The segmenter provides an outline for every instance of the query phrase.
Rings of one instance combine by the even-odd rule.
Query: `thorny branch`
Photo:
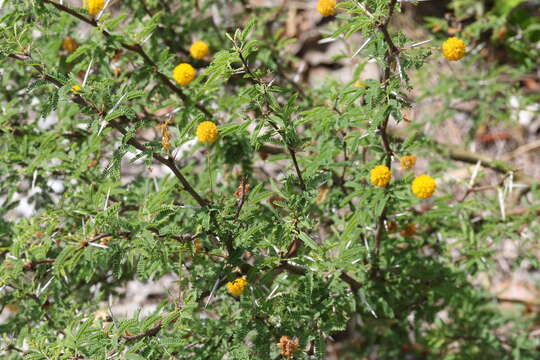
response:
[[[301,189],[304,191],[306,190],[306,186],[302,176],[302,172],[299,166],[297,159],[295,150],[292,147],[286,140],[282,132],[277,125],[277,124],[272,121],[268,120],[268,122],[276,132],[280,134],[285,144],[293,162],[297,176],[299,180]],[[237,44],[234,44],[240,59],[245,70],[248,74],[253,82],[262,87],[265,88],[265,86],[265,85],[261,79],[253,73],[249,66],[247,61],[240,50],[237,46]],[[265,89],[265,97],[267,96]]]
[[[389,84],[394,56],[399,52],[392,39],[388,31],[388,27],[397,4],[397,0],[390,0],[388,14],[383,22],[379,24],[379,28],[383,35],[387,48],[385,56],[386,65],[384,71],[382,80],[384,93],[386,93]],[[385,205],[382,210],[377,222],[377,230],[376,230],[372,272],[373,274],[377,273],[379,266],[379,256],[381,243],[385,230],[385,224],[387,213],[387,206]],[[387,128],[390,117],[390,112],[388,112],[378,128],[378,132],[381,138],[386,157],[385,162],[387,167],[391,170],[391,165],[393,153],[387,132]]]
[[[157,66],[144,51],[139,44],[132,45],[121,42],[122,47],[139,55],[146,64],[156,69],[157,74],[162,83],[178,94],[181,99],[188,103],[189,99],[185,95],[180,88],[175,85],[163,74],[157,71]],[[188,182],[177,167],[173,159],[164,157],[158,154],[152,153],[153,158],[169,168],[199,205],[204,206],[209,205],[208,201],[201,197]],[[287,252],[289,256],[284,256],[276,269],[283,269],[296,274],[302,275],[306,274],[307,270],[299,266],[289,263],[287,259],[294,256],[296,250]],[[71,9],[50,0],[43,1],[95,27],[99,26],[97,22]],[[150,336],[154,336],[162,329],[162,323],[158,322],[155,326],[141,333],[123,336],[125,341],[131,341]],[[71,100],[79,105],[87,107],[102,118],[107,115],[92,104],[88,102],[80,95],[76,94],[72,96]],[[290,145],[286,144],[296,170],[302,190],[306,190],[306,188],[294,149]],[[41,77],[57,87],[65,86],[60,81],[48,75],[42,65],[31,64],[39,72]],[[360,289],[361,284],[343,271],[340,275],[341,280],[348,284],[353,293]],[[128,123],[128,119],[120,116],[119,121],[110,121],[106,125],[126,136],[127,131],[121,123]],[[134,138],[130,138],[127,143],[139,150],[145,152],[150,152],[147,147]],[[262,85],[262,81],[251,72],[245,58],[240,54],[243,63],[247,71],[255,81]],[[32,60],[31,56],[23,54],[10,54],[12,58],[25,61]],[[211,116],[208,110],[201,105],[195,104],[197,108],[207,115]],[[228,239],[227,246],[230,253],[234,250],[232,246],[232,239]],[[280,130],[274,122],[268,121],[276,131]],[[246,272],[251,266],[246,263],[241,266]],[[102,33],[107,37],[113,36],[103,29]],[[46,263],[52,263],[54,259],[47,259]],[[104,237],[109,234],[100,234]]]
[[[162,84],[166,86],[180,97],[185,105],[191,105],[191,100],[187,95],[164,74],[158,70],[158,66],[149,56],[144,50],[140,44],[128,44],[124,42],[120,42],[121,46],[127,50],[136,53],[142,58],[146,65],[150,66],[152,68]],[[45,3],[50,4],[61,11],[67,13],[92,26],[97,28],[99,26],[98,22],[94,19],[89,18],[68,7],[51,0],[41,0]],[[202,112],[209,118],[213,118],[217,122],[210,111],[203,105],[198,103],[193,105]],[[112,35],[105,30],[101,30],[102,33],[106,38],[111,39]]]
[[[196,190],[192,187],[177,167],[173,158],[166,158],[156,153],[152,153],[153,158],[169,168],[178,179],[184,188],[195,200],[200,206],[205,207],[210,203],[200,196]],[[72,100],[76,103],[90,109],[102,118],[107,114],[100,110],[77,94],[73,96]],[[37,64],[34,67],[40,74],[42,78],[56,86],[60,87],[64,85],[59,81],[46,74],[44,69],[41,65]],[[149,152],[149,149],[144,145],[134,138],[131,138],[126,142],[142,152]],[[108,126],[118,131],[123,135],[127,135],[127,131],[120,123],[113,120],[107,123]],[[31,56],[23,54],[10,54],[9,57],[19,60],[32,60]],[[120,119],[128,124],[129,120],[125,116],[121,116]]]

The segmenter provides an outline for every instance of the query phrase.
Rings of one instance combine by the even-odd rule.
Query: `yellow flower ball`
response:
[[[387,166],[383,165],[378,165],[370,171],[370,175],[371,181],[372,184],[379,187],[383,187],[387,186],[391,179],[392,175],[390,170]]]
[[[77,85],[74,85],[71,87],[71,91],[75,94],[76,94],[82,89],[81,86]]]
[[[231,282],[228,282],[226,285],[228,292],[232,295],[237,297],[241,296],[244,292],[246,287],[247,287],[248,283],[245,277],[240,277]]]
[[[191,46],[189,52],[190,50],[190,55],[195,59],[200,60],[207,56],[209,52],[209,48],[208,44],[202,41],[195,41]]]
[[[194,80],[196,73],[195,67],[194,69],[190,64],[184,63],[180,64],[174,68],[173,73],[173,77],[176,82],[181,85],[186,85],[190,83]]]
[[[218,131],[217,127],[213,122],[209,121],[205,121],[201,123],[197,126],[196,132],[196,136],[199,141],[203,143],[213,143],[217,140],[218,136]]]
[[[416,162],[416,156],[412,155],[408,156],[404,156],[400,158],[400,160],[401,168],[406,170],[411,169],[415,166]]]
[[[319,0],[317,6],[317,11],[323,16],[330,16],[335,14],[336,13],[335,9],[336,5],[336,0]]]
[[[432,196],[436,188],[436,183],[434,179],[428,175],[423,174],[414,179],[412,183],[411,188],[413,194],[422,199],[428,198]]]
[[[450,61],[456,61],[461,59],[465,56],[466,48],[464,41],[456,37],[451,37],[442,44],[442,51],[445,58]]]
[[[96,15],[103,9],[105,0],[84,0],[84,6],[90,15]]]

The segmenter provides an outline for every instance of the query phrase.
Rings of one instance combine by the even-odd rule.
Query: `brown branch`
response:
[[[242,208],[245,202],[246,196],[246,179],[244,176],[241,181],[241,194],[234,220],[236,222],[238,219]]]
[[[195,189],[191,186],[187,180],[180,171],[176,165],[174,159],[170,158],[166,158],[156,153],[152,153],[153,158],[164,165],[168,167],[178,179],[182,185],[184,189],[191,195],[200,206],[205,207],[209,205],[209,202],[200,196]],[[133,138],[131,138],[126,142],[139,150],[145,152],[149,151],[145,146]],[[122,134],[126,136],[127,131],[118,123],[113,120],[108,123],[110,127],[114,128]],[[124,115],[119,118],[125,121],[129,121]]]
[[[176,165],[174,159],[170,158],[166,158],[156,153],[152,153],[152,157],[156,160],[169,168],[181,183],[183,187],[195,200],[200,206],[205,207],[209,205],[209,202],[200,196],[197,192],[189,183],[180,171]],[[101,111],[87,101],[79,94],[72,96],[72,101],[82,106],[88,107],[96,114],[103,118],[105,116],[106,112]],[[64,86],[62,83],[46,74],[44,68],[40,65],[33,65],[41,75],[42,78],[58,87]],[[134,138],[131,138],[126,142],[142,152],[149,152],[150,150],[144,145]],[[127,132],[122,125],[114,120],[112,120],[106,125],[118,131],[123,135],[127,135]],[[9,57],[20,60],[31,60],[32,58],[28,55],[14,54],[10,54]],[[130,123],[129,119],[124,116],[119,117],[123,122]]]
[[[54,263],[55,259],[42,259],[44,260],[40,260],[32,261],[27,263],[23,266],[24,270],[33,270],[39,265],[47,264],[51,264]]]
[[[297,265],[292,264],[286,261],[282,261],[278,267],[274,269],[278,271],[282,269],[294,274],[299,275],[304,275],[308,272],[304,268]],[[344,282],[348,284],[352,292],[355,293],[362,287],[362,284],[353,278],[344,271],[340,272],[340,279]]]
[[[125,49],[139,55],[143,60],[145,64],[152,68],[162,84],[166,86],[180,97],[183,102],[187,105],[191,104],[189,97],[164,74],[158,70],[157,64],[149,57],[140,44],[128,44],[124,42],[120,42],[120,45]],[[87,17],[70,8],[51,0],[41,0],[44,2],[50,4],[61,11],[67,13],[92,26],[97,28],[98,24],[96,20]],[[202,112],[209,118],[213,118],[212,113],[203,105],[197,103],[193,105]],[[113,36],[105,30],[101,30],[104,36],[110,39]],[[216,119],[213,120],[217,122]]]
[[[145,331],[135,334],[122,336],[122,337],[126,342],[138,340],[147,337],[152,337],[157,335],[162,328],[162,323],[160,320],[156,325],[149,329]]]
[[[268,122],[281,137],[286,146],[289,153],[293,162],[297,176],[299,180],[302,191],[306,191],[306,186],[302,176],[302,173],[297,160],[295,151],[287,141],[279,128],[276,123],[268,119],[267,120]],[[238,54],[244,68],[254,83],[264,88],[265,89],[265,85],[261,79],[256,75],[252,71],[249,66],[247,61],[244,57],[241,51],[238,47],[236,43],[234,43],[235,48]],[[265,90],[265,101],[267,101],[267,95]]]
[[[483,167],[488,168],[502,174],[513,173],[515,181],[529,186],[529,187],[540,183],[540,180],[533,177],[516,168],[513,164],[500,160],[493,159],[487,155],[476,152],[471,152],[463,148],[458,146],[442,144],[428,138],[430,146],[438,153],[453,160],[472,164],[476,164],[479,162]],[[405,132],[394,129],[389,129],[388,134],[400,141],[404,141],[409,136]]]
[[[385,55],[386,65],[382,80],[384,93],[386,93],[389,83],[394,55],[395,55],[399,52],[392,40],[392,39],[388,31],[388,27],[398,0],[390,0],[388,14],[383,23],[379,25],[379,28],[383,34],[384,40],[387,46],[386,54]],[[377,223],[377,228],[375,238],[375,243],[373,260],[372,275],[377,273],[379,265],[379,256],[382,239],[385,231],[385,224],[387,212],[387,205],[385,204],[379,217]],[[389,138],[387,132],[388,124],[390,116],[390,111],[385,116],[383,122],[379,125],[378,130],[386,157],[385,162],[387,167],[391,170],[391,165],[393,152],[391,148]]]

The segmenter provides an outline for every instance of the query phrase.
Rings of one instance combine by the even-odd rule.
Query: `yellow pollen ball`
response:
[[[189,52],[190,50],[190,55],[195,59],[200,60],[207,56],[209,52],[209,48],[208,44],[202,41],[195,41],[191,46]]]
[[[400,158],[400,160],[401,168],[406,170],[411,169],[415,166],[416,162],[416,156],[412,155],[408,156],[404,156]]]
[[[464,41],[456,37],[451,37],[442,44],[442,49],[443,55],[447,60],[452,61],[457,61],[461,59],[465,56],[466,48]]]
[[[228,282],[226,285],[228,292],[232,295],[238,297],[242,295],[244,291],[248,284],[247,279],[246,281],[245,277],[240,277],[231,282]]]
[[[432,196],[436,188],[436,183],[434,179],[428,175],[423,174],[414,179],[412,183],[411,188],[413,194],[422,199],[428,198]]]
[[[84,0],[84,6],[90,15],[96,15],[103,9],[105,0]]]
[[[196,73],[195,67],[194,69],[190,64],[184,63],[180,64],[174,68],[173,73],[173,77],[176,82],[181,85],[186,85],[190,83],[194,80]]]
[[[205,121],[201,123],[197,126],[196,132],[196,136],[198,140],[202,143],[213,143],[217,140],[218,136],[218,131],[217,127],[213,122],[209,121]]]
[[[336,13],[335,9],[336,5],[336,0],[319,0],[317,6],[317,11],[323,16],[330,16],[335,14]]]
[[[78,85],[74,85],[71,87],[71,91],[76,94],[81,90],[81,87]]]
[[[376,186],[381,187],[383,187],[387,186],[391,179],[392,175],[390,170],[387,166],[383,165],[378,165],[370,171],[370,175],[371,183]]]

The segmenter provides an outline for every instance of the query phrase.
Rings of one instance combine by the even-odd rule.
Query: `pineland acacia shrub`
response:
[[[0,124],[0,212],[0,308],[5,320],[0,326],[0,357],[13,359],[324,359],[328,349],[342,358],[375,359],[538,359],[538,337],[532,336],[535,318],[526,312],[508,312],[499,306],[500,299],[478,279],[497,270],[497,246],[508,240],[525,245],[527,236],[517,236],[523,227],[534,233],[536,212],[506,212],[513,183],[529,179],[509,164],[493,161],[464,150],[445,147],[424,136],[415,118],[404,136],[395,127],[408,122],[402,113],[415,104],[411,88],[432,63],[445,67],[450,59],[466,68],[488,66],[455,41],[441,45],[449,36],[434,36],[431,43],[412,41],[391,20],[402,15],[402,3],[395,0],[306,1],[305,15],[326,18],[317,29],[327,42],[343,41],[356,68],[350,84],[330,78],[315,87],[297,79],[288,43],[292,41],[281,30],[289,14],[281,8],[247,6],[246,1],[86,1],[84,5],[54,0],[25,0],[3,2],[0,45],[2,80]],[[109,302],[119,298],[129,280],[152,282],[170,274],[177,280],[150,313],[120,314],[109,311]],[[449,93],[478,98],[487,91],[465,80],[447,78],[442,69],[436,73],[441,111],[450,111]],[[448,173],[464,166],[462,160],[476,169],[464,196],[455,196],[456,183]],[[11,216],[20,192],[35,209],[29,216],[17,219]],[[381,79],[359,79],[366,63],[374,61],[381,70]],[[476,185],[493,168],[500,185],[484,188]],[[539,197],[535,186],[528,187],[533,202]],[[536,268],[533,255],[520,260]],[[351,35],[358,32],[364,37],[360,44]]]

